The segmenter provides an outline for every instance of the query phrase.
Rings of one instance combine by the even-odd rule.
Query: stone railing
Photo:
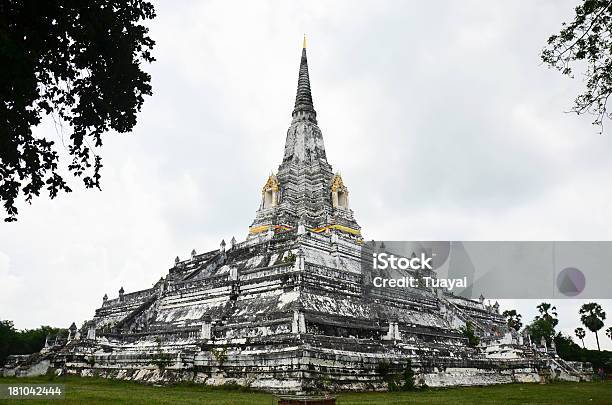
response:
[[[161,329],[151,330],[144,332],[120,333],[99,331],[98,336],[120,341],[125,342],[133,342],[144,338],[153,337],[159,337],[162,341],[176,339],[200,339],[201,327],[197,326],[192,326],[188,327],[174,327],[166,329]]]
[[[170,291],[186,289],[187,288],[192,288],[208,286],[213,285],[223,285],[228,278],[230,273],[224,273],[222,274],[210,275],[204,278],[197,279],[193,280],[189,279],[175,282],[168,287]]]
[[[293,264],[286,264],[281,264],[253,269],[245,270],[239,273],[238,277],[240,281],[248,281],[256,279],[278,276],[290,274],[296,272]]]
[[[324,266],[306,262],[304,266],[305,267],[305,271],[322,276],[334,278],[354,283],[362,284],[362,275],[339,269],[326,267]]]
[[[131,302],[136,300],[140,300],[145,299],[149,297],[155,293],[155,289],[152,288],[125,294],[123,295],[123,299],[118,298],[106,300],[107,301],[103,302],[102,308],[118,305]]]

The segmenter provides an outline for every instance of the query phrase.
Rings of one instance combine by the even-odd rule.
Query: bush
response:
[[[468,340],[468,346],[473,348],[477,346],[480,342],[480,338],[479,337],[475,335],[475,332],[472,324],[469,320],[466,324],[465,328],[461,329],[464,335]]]
[[[169,353],[164,353],[162,349],[161,340],[158,336],[156,339],[157,345],[157,349],[156,353],[152,357],[152,363],[156,365],[159,369],[163,371],[170,363],[172,358]]]
[[[222,367],[225,362],[228,358],[227,352],[227,348],[223,348],[217,349],[213,348],[212,350],[211,348],[211,352],[215,358],[220,368],[221,367]]]
[[[411,361],[409,359],[404,369],[402,376],[403,380],[402,391],[411,391],[415,389],[414,376],[414,372],[412,369]]]
[[[394,368],[388,361],[381,361],[377,366],[376,371],[387,384],[389,391],[411,391],[416,389],[414,381],[414,372],[412,369],[411,361],[409,359],[406,365],[400,373],[393,373]]]

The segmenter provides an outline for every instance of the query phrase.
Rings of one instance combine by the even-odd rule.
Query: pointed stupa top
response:
[[[296,118],[304,116],[306,118],[316,122],[316,114],[313,103],[309,78],[309,74],[306,50],[306,37],[304,34],[304,39],[301,59],[299,71],[298,82],[295,104],[292,116]],[[305,114],[298,114],[301,112]]]
[[[299,234],[305,233],[307,229],[316,229],[321,232],[331,229],[337,230],[341,228],[352,235],[359,235],[360,227],[353,218],[351,210],[345,209],[340,212],[333,206],[331,185],[334,175],[331,165],[327,161],[322,131],[318,126],[311,92],[306,47],[306,41],[304,41],[302,51],[295,104],[290,125],[287,131],[283,159],[276,173],[271,175],[262,192],[262,202],[254,220],[249,229],[249,237],[268,236],[275,233],[275,229],[296,228]]]

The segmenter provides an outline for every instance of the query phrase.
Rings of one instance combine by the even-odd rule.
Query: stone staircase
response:
[[[587,381],[590,377],[590,375],[586,375],[585,373],[578,370],[573,366],[566,361],[559,357],[555,356],[550,358],[550,362],[552,363],[553,367],[550,369],[558,369],[562,373],[568,374],[562,379],[567,380],[567,376],[572,377],[576,379],[576,381]]]
[[[151,307],[156,300],[158,299],[157,295],[153,295],[144,302],[134,310],[116,324],[113,329],[118,330],[116,331],[122,330],[127,326],[128,326],[139,316],[144,313],[147,309]]]

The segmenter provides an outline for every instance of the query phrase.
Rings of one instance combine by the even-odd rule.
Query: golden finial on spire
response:
[[[306,34],[304,34],[303,41],[303,49],[306,49],[307,47],[307,43]]]

